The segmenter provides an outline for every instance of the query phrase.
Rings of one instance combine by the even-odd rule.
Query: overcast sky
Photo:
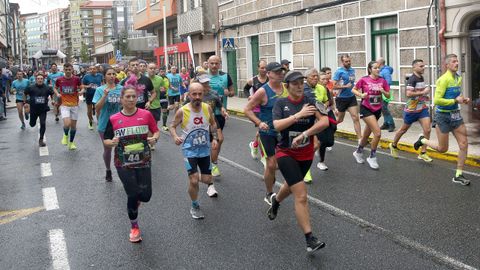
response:
[[[58,8],[64,8],[68,6],[69,1],[67,0],[10,0],[11,3],[19,3],[20,6],[20,10],[21,14],[32,13],[43,13]]]

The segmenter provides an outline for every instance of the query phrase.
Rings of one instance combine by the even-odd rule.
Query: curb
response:
[[[439,152],[433,150],[427,149],[427,153],[433,158],[444,160],[452,162],[456,162],[458,158],[458,153],[454,152],[439,153]],[[352,132],[348,131],[342,130],[337,129],[335,136],[341,138],[347,139],[355,142],[358,140],[356,134]],[[401,142],[397,144],[399,150],[416,154],[418,154],[418,151],[414,149],[413,144]],[[468,155],[466,159],[465,164],[476,167],[480,167],[480,156]],[[389,149],[389,145],[393,140],[382,138],[379,143],[379,147],[383,149]],[[242,111],[235,109],[228,109],[229,114],[234,115],[241,117],[245,117],[245,115]]]

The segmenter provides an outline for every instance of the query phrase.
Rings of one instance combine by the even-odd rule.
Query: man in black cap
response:
[[[289,70],[290,72],[289,65],[292,62],[288,61],[290,60],[285,59],[281,60],[281,64],[285,71],[286,74]]]
[[[271,199],[274,194],[273,191],[273,186],[275,182],[275,171],[277,167],[277,163],[275,157],[275,150],[277,143],[277,133],[273,126],[272,110],[277,97],[286,97],[288,94],[282,83],[285,75],[285,69],[279,62],[271,62],[266,67],[268,79],[268,82],[256,91],[247,104],[244,110],[245,114],[259,129],[261,149],[266,157],[266,163],[264,175],[264,179],[266,187],[266,194],[264,201],[271,206]],[[260,112],[259,117],[256,116],[252,109],[260,105]]]

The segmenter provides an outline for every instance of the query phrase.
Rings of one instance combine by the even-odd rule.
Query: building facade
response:
[[[135,10],[138,10],[134,16],[134,29],[147,31],[148,33],[152,33],[157,37],[158,45],[164,47],[165,43],[167,46],[167,61],[169,65],[186,66],[191,60],[188,52],[179,52],[174,50],[183,42],[178,33],[177,26],[177,0],[166,0],[162,1],[154,0],[139,0],[134,2]],[[165,50],[152,50],[155,48],[146,48],[154,53],[149,52],[149,55],[156,61],[158,65],[165,66]],[[163,11],[165,9],[166,25],[166,42],[164,42]],[[168,47],[171,46],[171,51]],[[157,43],[153,43],[155,46]]]
[[[406,99],[403,89],[405,74],[411,73],[411,61],[417,58],[423,59],[427,66],[425,81],[433,83],[441,71],[440,61],[442,52],[454,52],[466,59],[461,65],[467,71],[467,60],[472,58],[469,35],[477,35],[479,31],[470,29],[479,27],[470,25],[480,14],[478,1],[468,0],[440,0],[436,1],[424,0],[356,0],[331,1],[297,0],[267,0],[257,1],[219,0],[219,18],[221,26],[221,38],[233,38],[235,49],[229,51],[222,49],[223,68],[238,75],[237,86],[243,86],[248,79],[256,73],[256,64],[261,58],[270,61],[290,60],[292,69],[305,70],[311,67],[319,68],[328,66],[335,70],[340,64],[339,57],[343,54],[349,54],[352,58],[352,66],[355,70],[357,79],[367,74],[366,67],[369,61],[382,57],[386,58],[386,63],[394,69],[392,90],[394,99],[392,108],[399,113]],[[446,29],[445,36],[446,42],[441,42],[435,20],[445,23]],[[464,87],[466,96],[473,97],[472,91],[467,82],[472,81],[471,74],[463,73],[465,78]],[[442,15],[442,3],[446,11],[446,20]],[[465,15],[459,17],[458,13]],[[441,50],[436,50],[437,45]]]
[[[0,16],[0,60],[5,66],[7,59],[8,61],[8,55],[7,51],[8,47],[8,30],[7,28],[8,22],[7,18],[9,17],[4,15],[9,13],[9,9],[8,2],[4,1],[0,1],[0,14],[3,14],[3,16]]]
[[[183,38],[189,36],[191,37],[194,56],[194,62],[197,66],[208,59],[208,57],[215,54],[217,50],[217,46],[218,16],[218,1],[216,0],[193,1],[187,0],[180,0],[177,7],[178,35]]]
[[[80,8],[81,12],[82,40],[83,44],[93,49],[111,40],[113,36],[114,22],[112,3],[111,1],[89,1],[82,4]]]
[[[60,46],[60,50],[67,55],[67,60],[70,61],[73,54],[72,47],[71,30],[70,13],[70,9],[71,8],[67,7],[60,12],[60,40],[61,38]]]
[[[81,22],[80,7],[86,0],[70,0],[69,10],[70,30],[71,43],[69,44],[71,47],[71,54],[70,56],[73,61],[79,61],[81,51],[82,43],[82,27]]]
[[[50,49],[54,49],[61,50],[61,38],[60,23],[60,19],[62,12],[63,9],[55,9],[48,12],[48,42],[47,47]]]
[[[34,65],[33,55],[39,51],[43,49],[47,49],[48,45],[48,13],[44,13],[40,14],[35,14],[29,15],[25,17],[25,23],[27,46],[27,56],[29,60],[30,64]]]

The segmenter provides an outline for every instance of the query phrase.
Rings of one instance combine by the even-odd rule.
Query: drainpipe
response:
[[[440,29],[438,33],[439,33],[440,49],[441,52],[440,59],[443,59],[446,55],[446,41],[445,37],[446,25],[446,15],[445,0],[440,0],[440,4],[439,8],[440,14]],[[445,70],[445,66],[440,64],[442,63],[439,63],[442,69],[442,74]]]
[[[432,77],[433,74],[432,69],[433,64],[432,63],[432,57],[430,49],[431,45],[430,30],[430,23],[431,19],[432,7],[436,0],[431,0],[431,2],[428,11],[426,24],[427,30],[427,43],[429,70],[428,68],[429,76],[429,80],[428,84],[430,88],[431,92],[431,97],[435,96],[434,95],[434,91],[432,85],[433,78]],[[433,103],[432,101],[430,105],[431,106],[431,110],[433,113]],[[430,116],[431,123],[433,123],[432,119],[433,117],[431,113]]]

